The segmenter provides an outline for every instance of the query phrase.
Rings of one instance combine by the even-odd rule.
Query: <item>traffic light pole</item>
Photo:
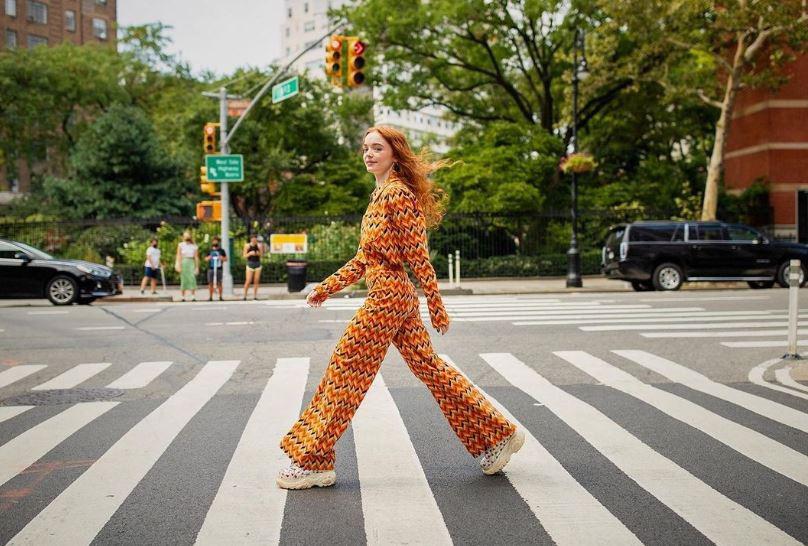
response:
[[[230,220],[229,208],[230,203],[229,194],[229,183],[223,181],[220,185],[221,213],[221,237],[222,247],[228,254],[228,259],[223,262],[222,286],[224,294],[229,296],[233,296],[233,280],[230,265],[233,259],[230,244]],[[220,87],[219,92],[219,107],[221,154],[229,154],[229,149],[227,129],[227,95],[225,87]]]

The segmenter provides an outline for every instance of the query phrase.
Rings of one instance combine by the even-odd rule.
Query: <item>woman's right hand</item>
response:
[[[317,290],[312,290],[307,296],[306,300],[309,306],[314,307],[320,307],[326,298],[321,295]]]

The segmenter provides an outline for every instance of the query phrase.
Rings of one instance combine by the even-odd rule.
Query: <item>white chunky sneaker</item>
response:
[[[488,475],[494,474],[500,471],[509,461],[511,456],[520,450],[523,445],[525,437],[524,433],[521,429],[517,429],[514,433],[497,444],[483,452],[480,462],[483,472]]]
[[[276,478],[276,482],[279,487],[285,489],[305,489],[317,486],[322,487],[330,486],[334,484],[336,479],[335,471],[316,471],[304,469],[293,461],[290,466],[281,470]]]

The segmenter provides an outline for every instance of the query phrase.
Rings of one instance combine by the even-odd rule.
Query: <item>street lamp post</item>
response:
[[[582,287],[581,263],[577,237],[578,221],[577,198],[577,173],[572,169],[571,190],[571,209],[572,231],[570,246],[567,252],[568,260],[568,272],[566,282],[566,287]],[[578,82],[588,77],[588,71],[584,48],[584,31],[576,29],[573,46],[573,75],[572,79],[573,91],[573,115],[572,138],[572,154],[576,153],[578,149],[577,127],[578,123]],[[581,54],[579,59],[578,55],[579,49]]]

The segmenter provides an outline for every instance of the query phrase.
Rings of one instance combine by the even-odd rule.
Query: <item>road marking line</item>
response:
[[[680,324],[634,324],[607,326],[583,326],[579,328],[584,331],[606,331],[637,330],[688,329],[724,329],[733,327],[742,328],[775,327],[784,327],[788,326],[788,322],[741,322],[737,323],[702,323]],[[802,321],[797,324],[800,326],[808,326],[808,321]],[[741,318],[726,318],[722,320],[746,320]],[[755,317],[759,319],[763,317]]]
[[[87,363],[77,365],[46,382],[32,388],[32,390],[67,389],[72,388],[87,380],[105,369],[111,365],[110,363]]]
[[[565,360],[580,370],[601,382],[605,385],[649,404],[658,410],[710,436],[734,450],[767,467],[804,485],[808,485],[808,457],[758,432],[745,427],[712,412],[688,400],[640,381],[632,375],[614,366],[583,351],[557,351],[553,353]]]
[[[122,326],[97,326],[93,327],[79,327],[75,330],[86,331],[92,331],[115,330],[122,330],[126,327]]]
[[[709,539],[717,544],[768,543],[799,544],[796,540],[753,512],[729,499],[651,448],[596,409],[556,386],[532,369],[508,353],[489,353],[480,355],[511,384],[545,405],[629,477],[684,519]]]
[[[118,379],[107,385],[107,388],[128,389],[136,389],[144,387],[166,370],[172,363],[171,361],[157,361],[153,362],[143,362],[139,364]]]
[[[701,321],[714,319],[723,321],[727,328],[738,326],[734,321],[766,320],[784,320],[786,316],[775,316],[762,314],[758,315],[714,315],[710,313],[698,314],[678,316],[674,314],[667,316],[655,316],[650,318],[628,315],[616,317],[611,317],[604,315],[600,318],[580,320],[569,320],[553,319],[541,321],[528,321],[516,323],[520,325],[584,324],[594,325],[601,324],[608,325],[597,327],[590,326],[586,328],[598,328],[598,331],[606,331],[611,327],[620,329],[620,324],[663,324],[660,328],[664,328],[664,324],[685,323],[689,321]],[[645,328],[641,325],[621,329],[630,330],[639,330]],[[671,326],[673,330],[682,326]],[[769,327],[772,323],[764,323]],[[657,326],[647,328],[653,330]],[[807,314],[801,318],[808,318]]]
[[[721,342],[721,345],[731,348],[761,348],[784,347],[788,346],[787,340],[774,340],[770,341],[750,341],[728,342]],[[798,346],[808,346],[808,340],[798,340]]]
[[[0,422],[2,422],[12,418],[36,406],[0,406]]]
[[[8,369],[0,373],[0,389],[22,379],[47,367],[47,365],[19,365]]]
[[[511,459],[505,471],[505,475],[554,541],[560,545],[597,544],[639,544],[640,542],[632,532],[566,470],[518,420],[499,402],[475,384],[476,388],[508,419],[525,432],[525,443],[519,453]],[[461,374],[466,375],[448,355],[440,354],[442,359],[456,368]],[[572,522],[584,522],[579,525]]]
[[[755,395],[718,383],[695,371],[674,362],[641,350],[615,350],[614,353],[634,362],[659,374],[673,381],[684,385],[690,388],[730,402],[748,410],[802,431],[808,433],[808,415],[789,407]]]
[[[53,310],[51,311],[28,311],[27,314],[30,315],[60,315],[67,314],[70,312],[66,310]]]
[[[757,300],[770,299],[765,296],[723,296],[719,297],[689,297],[655,298],[643,298],[638,301],[651,302],[680,301],[717,301],[740,300],[748,301],[749,300]]]
[[[419,461],[405,425],[380,372],[373,382],[352,422],[366,535],[370,544],[453,544],[444,520]],[[395,494],[390,494],[390,483],[395,483]]]
[[[288,463],[288,459],[278,445],[278,441],[287,431],[289,426],[298,419],[309,372],[309,357],[303,358],[279,358],[273,371],[245,427],[220,486],[207,513],[195,544],[275,544],[279,543],[287,492],[275,485],[275,476]]]
[[[211,361],[206,364],[199,373],[178,391],[133,427],[80,476],[39,513],[12,540],[8,544],[46,544],[52,542],[54,537],[59,537],[59,542],[66,544],[89,544],[190,420],[218,391],[229,379],[238,365],[239,361]]]
[[[749,381],[760,386],[773,390],[786,393],[799,398],[808,399],[808,395],[803,394],[781,386],[769,382],[764,380],[764,372],[771,366],[782,362],[782,358],[776,358],[762,363],[751,369],[748,375]]]
[[[745,337],[768,336],[783,336],[787,335],[787,330],[781,330],[746,330],[713,332],[658,332],[640,333],[641,336],[649,338],[706,338],[729,337]],[[808,334],[808,330],[799,330],[799,334]]]
[[[116,406],[119,402],[85,402],[76,404],[45,421],[27,430],[0,447],[0,485],[4,484],[34,463],[74,433],[98,417]],[[31,543],[47,543],[46,540]]]
[[[793,379],[790,373],[791,369],[790,367],[786,368],[780,369],[775,370],[775,377],[778,382],[788,387],[802,391],[808,392],[808,386],[803,385]]]

